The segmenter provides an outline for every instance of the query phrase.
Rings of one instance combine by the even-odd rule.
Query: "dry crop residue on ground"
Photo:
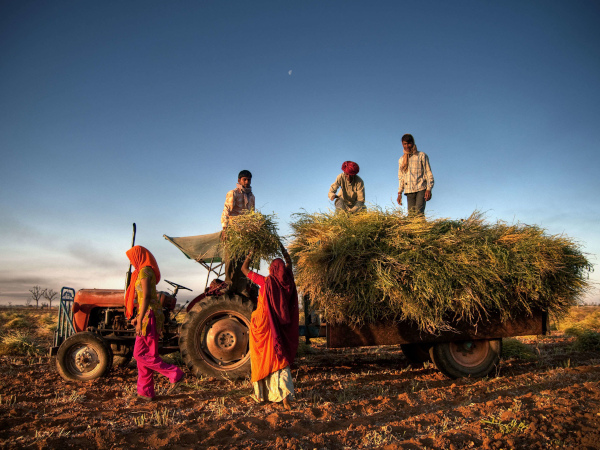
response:
[[[136,364],[113,370],[106,378],[80,384],[64,382],[44,357],[24,357],[2,356],[0,360],[0,448],[99,448],[114,449],[139,447],[183,449],[194,448],[269,448],[322,449],[387,448],[415,449],[508,448],[566,448],[597,449],[600,445],[600,354],[571,348],[572,339],[554,331],[550,336],[522,340],[533,351],[531,359],[520,358],[504,360],[495,378],[449,380],[433,367],[411,367],[398,347],[326,350],[321,342],[316,342],[299,357],[293,371],[297,392],[296,408],[289,413],[276,404],[259,405],[250,400],[251,387],[247,381],[230,382],[222,380],[189,378],[179,393],[166,396],[167,381],[157,377],[159,400],[150,404],[135,399]]]

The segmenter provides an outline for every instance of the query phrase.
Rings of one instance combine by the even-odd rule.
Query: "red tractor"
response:
[[[251,298],[240,295],[221,292],[219,278],[224,267],[219,248],[220,232],[207,235],[177,238],[164,237],[181,249],[186,256],[199,262],[208,272],[204,293],[193,299],[187,306],[187,313],[181,325],[176,319],[183,306],[176,312],[176,295],[181,290],[191,290],[179,284],[164,280],[173,287],[173,293],[158,292],[165,316],[165,327],[160,342],[160,353],[165,354],[180,351],[187,366],[195,375],[222,376],[233,378],[244,378],[250,371],[249,344],[249,330],[251,314],[256,304],[257,291],[251,292]],[[61,291],[58,325],[50,355],[55,355],[58,372],[65,380],[78,381],[91,380],[105,375],[113,365],[127,365],[132,358],[135,339],[135,329],[125,317],[124,290],[83,289],[75,293],[74,289],[65,287]],[[211,275],[217,276],[209,286]]]

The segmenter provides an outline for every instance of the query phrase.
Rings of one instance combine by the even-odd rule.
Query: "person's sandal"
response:
[[[292,408],[292,407],[291,403],[289,399],[289,395],[283,399],[283,405],[286,410],[290,411]]]
[[[170,387],[168,388],[167,393],[168,394],[176,393],[182,385],[185,377],[185,375],[183,375],[179,380],[174,383],[171,383]]]
[[[154,401],[154,397],[145,396],[143,395],[137,394],[137,399],[142,400],[146,402],[150,402]]]

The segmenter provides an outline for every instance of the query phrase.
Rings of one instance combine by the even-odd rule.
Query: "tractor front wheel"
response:
[[[251,302],[236,295],[230,296],[226,294],[218,297],[208,297],[195,305],[187,315],[182,325],[179,341],[181,354],[188,368],[198,377],[203,375],[235,379],[243,378],[250,373],[249,330],[253,306]]]
[[[73,335],[66,339],[61,345],[58,350],[56,358],[57,369],[62,378],[68,381],[89,381],[103,376],[111,369],[113,356],[109,345],[104,339],[95,333],[87,332],[81,332]]]

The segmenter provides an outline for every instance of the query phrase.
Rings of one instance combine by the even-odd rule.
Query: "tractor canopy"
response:
[[[170,237],[164,234],[164,237],[182,251],[187,258],[194,260],[200,263],[207,264],[222,262],[223,257],[222,253],[222,249],[220,245],[220,240],[221,232],[217,232],[211,234],[183,237]]]

